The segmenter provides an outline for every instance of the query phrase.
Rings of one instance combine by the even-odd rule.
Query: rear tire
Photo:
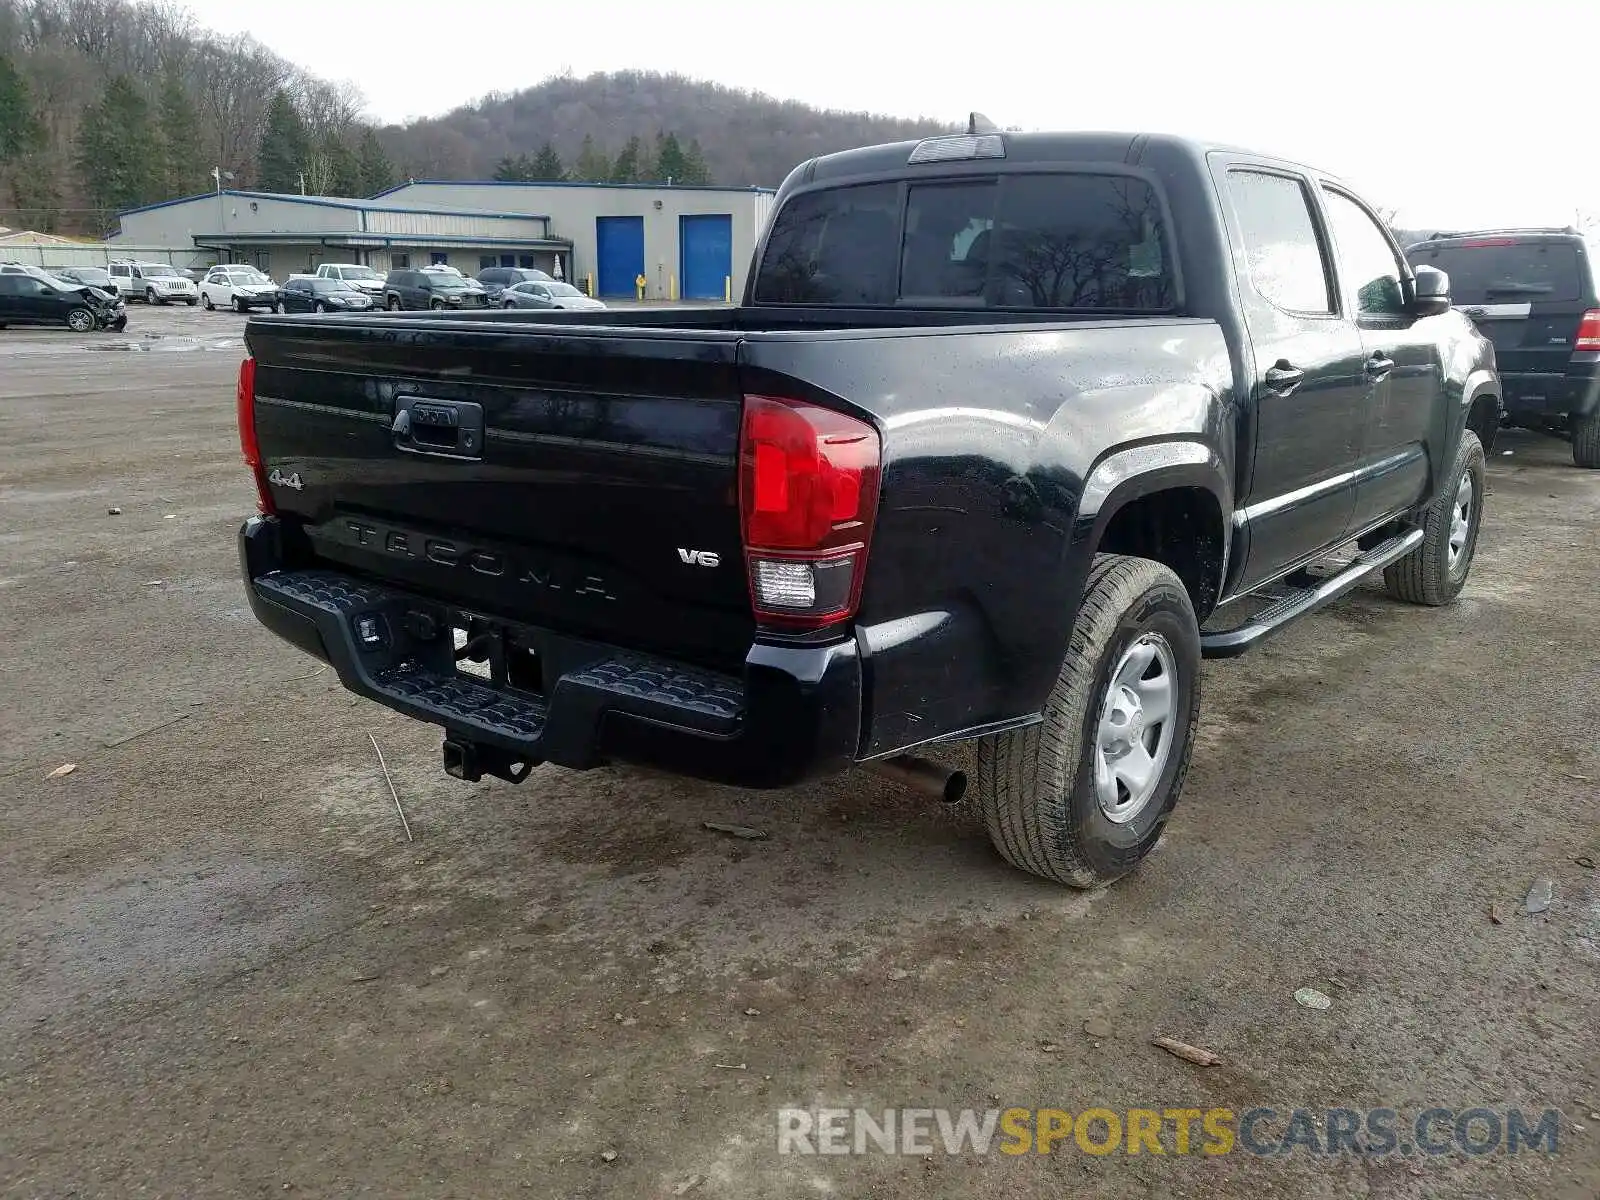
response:
[[[1406,602],[1439,607],[1453,601],[1464,587],[1475,553],[1480,528],[1486,477],[1484,452],[1477,435],[1469,430],[1464,431],[1447,487],[1425,513],[1423,544],[1384,569],[1384,582],[1391,595]]]
[[[1600,409],[1588,416],[1574,421],[1572,427],[1572,443],[1574,464],[1580,467],[1590,469],[1600,468]]]
[[[1133,869],[1157,845],[1186,778],[1199,711],[1200,644],[1198,626],[1190,598],[1178,577],[1165,565],[1144,559],[1102,554],[1094,559],[1065,658],[1039,726],[979,741],[976,778],[977,805],[994,846],[1006,860],[1025,871],[1081,889],[1106,885]]]

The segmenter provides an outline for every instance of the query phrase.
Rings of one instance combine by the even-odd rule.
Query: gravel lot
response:
[[[1573,469],[1565,443],[1513,433],[1491,455],[1489,511],[1471,583],[1452,609],[1415,610],[1367,587],[1241,660],[1208,666],[1200,748],[1165,844],[1137,875],[1101,894],[1077,894],[1010,871],[972,823],[862,776],[758,796],[614,768],[579,774],[543,766],[522,786],[456,783],[438,769],[438,732],[346,695],[328,673],[252,623],[237,579],[233,532],[253,502],[234,434],[232,387],[243,317],[134,306],[128,334],[0,333],[0,985],[0,1193],[22,1196],[382,1195],[604,1197],[1600,1196],[1600,878],[1599,855],[1600,474]],[[774,1111],[812,1104],[871,1107],[1395,1107],[1562,1109],[1556,1156],[1089,1156],[1065,1144],[1052,1156],[779,1157]],[[406,843],[367,737],[382,744],[417,840]],[[1157,1033],[1214,1050],[1224,1064],[1198,1068],[1149,1045]],[[707,818],[760,826],[768,841],[736,841],[703,830]],[[1525,916],[1521,900],[1536,877],[1554,881],[1550,910]],[[1332,996],[1326,1012],[1294,1002],[1307,985]]]

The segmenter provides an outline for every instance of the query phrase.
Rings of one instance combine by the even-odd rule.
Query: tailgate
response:
[[[256,430],[276,505],[307,564],[331,563],[489,614],[719,666],[739,663],[751,644],[753,624],[744,569],[736,489],[741,400],[737,371],[738,335],[730,331],[454,324],[437,321],[267,320],[252,323],[246,338],[256,363]]]

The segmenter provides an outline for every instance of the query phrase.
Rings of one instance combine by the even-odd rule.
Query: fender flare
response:
[[[1114,450],[1099,459],[1086,478],[1079,505],[1076,542],[1098,547],[1112,518],[1129,503],[1156,492],[1183,487],[1197,487],[1209,493],[1217,502],[1221,523],[1222,549],[1216,577],[1219,595],[1228,570],[1231,547],[1233,498],[1231,485],[1218,452],[1205,442],[1191,437],[1143,443]]]
[[[1498,405],[1504,402],[1499,382],[1494,372],[1481,368],[1470,373],[1463,384],[1461,406],[1469,411],[1478,398],[1485,394],[1494,394]]]

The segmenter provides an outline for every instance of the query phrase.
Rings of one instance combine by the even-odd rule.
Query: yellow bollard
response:
[[[669,299],[675,302],[678,298],[676,278],[675,275],[669,275]]]
[[[724,299],[725,303],[732,303],[732,284],[731,277],[725,277]]]
[[[636,285],[637,298],[641,303],[645,298],[645,293],[648,281],[642,273],[636,277],[635,283]]]

